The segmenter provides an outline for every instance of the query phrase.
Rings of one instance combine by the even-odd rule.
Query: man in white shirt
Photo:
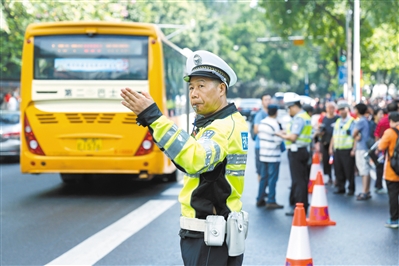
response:
[[[260,202],[264,201],[266,187],[268,186],[269,188],[268,196],[266,206],[267,209],[272,209],[283,208],[283,206],[276,203],[275,194],[276,196],[276,184],[279,174],[279,169],[281,158],[281,147],[282,139],[274,134],[282,130],[281,126],[276,119],[277,117],[278,105],[268,105],[268,116],[261,121],[258,128],[258,135],[260,142],[260,162],[265,165],[261,167],[262,171],[259,186],[257,201],[257,206],[261,205]]]
[[[17,101],[16,97],[12,96],[9,100],[6,106],[7,106],[7,110],[12,111],[17,111],[18,109],[18,99]]]

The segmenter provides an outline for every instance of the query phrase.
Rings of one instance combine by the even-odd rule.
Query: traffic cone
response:
[[[326,192],[321,173],[318,173],[316,181],[314,185],[311,203],[309,217],[307,220],[307,224],[310,226],[319,226],[336,225],[335,221],[330,220],[329,216]]]
[[[286,258],[286,266],[312,266],[313,264],[310,249],[310,245],[305,211],[302,203],[297,203],[295,208],[293,220],[290,235]]]
[[[312,193],[313,192],[313,188],[316,181],[316,178],[319,171],[323,176],[323,169],[320,163],[319,155],[316,151],[313,155],[312,159],[312,163],[310,171],[308,186],[308,193]]]

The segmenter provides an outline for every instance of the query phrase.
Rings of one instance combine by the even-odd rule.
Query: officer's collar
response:
[[[305,112],[302,108],[298,113],[293,116],[293,118],[296,118],[297,117],[301,114]]]
[[[341,117],[340,116],[342,123],[343,121],[343,123],[348,121],[348,120],[352,117],[348,114],[345,119]]]
[[[218,119],[222,119],[228,116],[237,111],[237,109],[234,103],[231,103],[229,104],[220,110],[210,116],[206,117],[202,116],[197,116],[195,123],[195,126],[199,128],[202,127],[206,126],[213,122],[214,120]]]

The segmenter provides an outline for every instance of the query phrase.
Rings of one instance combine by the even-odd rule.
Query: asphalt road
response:
[[[178,238],[180,206],[177,201],[177,195],[182,183],[140,182],[114,177],[97,177],[86,183],[70,186],[64,185],[57,174],[33,175],[21,175],[18,162],[4,162],[0,165],[1,183],[1,265],[45,265],[50,264],[79,265],[182,265]],[[372,194],[372,199],[361,203],[353,197],[332,194],[333,188],[326,187],[330,219],[336,221],[336,226],[308,227],[311,253],[314,265],[399,265],[398,230],[385,228],[384,223],[389,216],[387,195]],[[258,182],[255,174],[253,145],[251,141],[243,198],[244,208],[250,214],[250,223],[244,260],[244,265],[284,265],[285,261],[292,222],[292,218],[284,214],[287,209],[290,181],[290,177],[286,157],[284,156],[277,185],[277,202],[286,205],[286,210],[268,210],[255,206]],[[358,193],[361,188],[361,177],[356,177]]]

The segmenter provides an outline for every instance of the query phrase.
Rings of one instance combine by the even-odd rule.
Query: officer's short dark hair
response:
[[[298,101],[293,104],[297,106],[300,108],[302,108],[302,105],[300,101]]]
[[[363,103],[357,103],[359,104],[355,105],[355,109],[357,109],[360,115],[364,115],[367,111],[368,107]]]
[[[226,88],[226,95],[227,97],[228,89],[228,88],[226,84],[219,79],[217,78],[211,78],[212,82],[216,83],[215,84],[215,85],[224,84]]]
[[[388,116],[389,120],[395,122],[399,122],[399,112],[395,111],[394,112],[390,112]]]
[[[398,104],[394,101],[392,102],[387,105],[387,109],[388,113],[398,111]]]

